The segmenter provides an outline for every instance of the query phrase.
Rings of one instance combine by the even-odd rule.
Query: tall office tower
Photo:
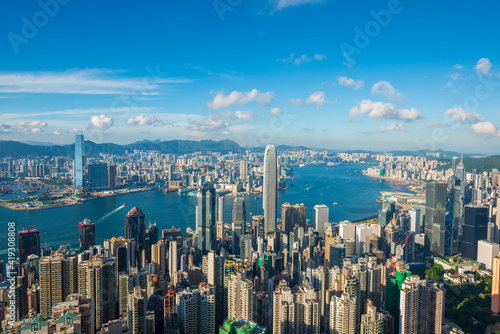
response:
[[[491,307],[491,311],[496,314],[500,313],[500,254],[499,254],[494,257],[493,261],[492,278],[492,290]]]
[[[224,204],[225,200],[224,196],[217,196],[217,216],[216,221],[224,222]]]
[[[242,273],[239,272],[235,275],[231,275],[228,286],[228,317],[231,318],[233,317],[239,319],[253,319],[252,312],[252,303],[253,283],[245,278]]]
[[[445,256],[445,233],[446,195],[447,191],[445,183],[429,182],[426,187],[426,202],[425,225],[425,247],[426,253],[433,253],[441,256]]]
[[[151,251],[152,245],[156,244],[158,241],[158,228],[156,222],[153,224],[150,223],[148,227],[145,232],[145,245],[144,249],[146,257],[147,263],[151,263]]]
[[[263,195],[264,225],[264,229],[266,234],[274,232],[276,228],[277,210],[277,157],[274,145],[268,145],[265,150],[264,156],[264,160],[263,191]]]
[[[142,290],[140,286],[136,286],[133,290],[128,296],[128,303],[127,320],[128,326],[134,334],[146,334],[146,322],[147,300],[145,290]]]
[[[306,225],[307,217],[307,207],[303,204],[298,204],[292,205],[288,203],[283,203],[281,209],[281,228],[284,233],[288,234],[294,229],[296,225],[305,229]]]
[[[71,255],[64,251],[55,251],[50,256],[42,257],[39,261],[39,276],[40,298],[40,312],[43,316],[47,316],[51,315],[53,306],[57,303],[64,302],[67,296],[78,292],[78,260],[76,255]]]
[[[134,239],[126,239],[122,237],[113,237],[110,239],[106,239],[103,243],[105,249],[109,249],[112,256],[115,257],[117,265],[117,272],[128,272],[130,267],[137,267],[136,254],[136,243]]]
[[[89,186],[91,189],[98,190],[104,189],[108,187],[108,165],[104,162],[94,162],[88,166]]]
[[[93,299],[95,308],[95,317],[96,328],[100,328],[106,322],[116,319],[117,315],[118,289],[116,262],[114,258],[105,258],[102,256],[96,255],[90,259],[79,263],[78,266],[78,293],[82,295],[82,298]]]
[[[336,296],[333,296],[330,303],[330,333],[347,334],[353,334],[358,333],[357,328],[357,323],[356,319],[357,313],[357,299],[355,295],[351,295],[344,293],[340,297]]]
[[[410,226],[410,230],[411,232],[420,233],[420,216],[421,212],[420,209],[415,209],[411,208],[413,209],[408,210],[408,212],[410,216],[411,221]]]
[[[131,239],[135,240],[137,247],[141,250],[145,247],[145,216],[143,212],[137,207],[133,207],[126,215],[125,228],[125,239]]]
[[[84,187],[83,175],[83,171],[85,162],[84,151],[84,135],[75,135],[75,147],[74,170],[74,176],[73,174],[74,182],[74,188],[77,189]]]
[[[479,240],[477,250],[477,262],[484,265],[487,270],[492,270],[493,266],[493,260],[495,256],[499,254],[500,250],[500,244],[496,243],[485,240]]]
[[[274,292],[273,299],[273,317],[272,324],[273,334],[278,334],[285,333],[290,334],[296,332],[295,327],[296,327],[295,320],[296,309],[296,305],[294,301],[294,296],[291,289],[286,286],[286,282],[282,281],[278,286]]]
[[[208,261],[207,280],[208,284],[214,287],[214,291],[216,300],[216,325],[218,326],[223,323],[224,308],[227,306],[224,303],[224,257],[216,255],[215,251],[210,251],[208,254]]]
[[[170,241],[169,244],[169,261],[168,259],[169,265],[169,274],[171,278],[172,278],[174,274],[178,271],[178,266],[177,245],[177,241]]]
[[[375,334],[384,333],[384,317],[383,313],[377,311],[377,307],[368,298],[366,308],[366,314],[361,315],[361,334]]]
[[[369,263],[369,266],[367,270],[367,297],[375,308],[381,310],[381,303],[382,293],[386,293],[383,289],[381,283],[383,279],[385,282],[385,277],[381,266],[376,265],[376,263]]]
[[[201,256],[207,255],[210,250],[216,250],[215,238],[215,234],[216,222],[215,218],[216,210],[216,192],[213,183],[209,182],[205,182],[201,190],[198,195],[197,218],[198,251],[199,259],[201,259]]]
[[[24,228],[18,232],[18,244],[19,262],[20,264],[24,263],[29,255],[34,254],[38,255],[40,258],[40,231],[33,226],[24,227]]]
[[[85,219],[81,222],[79,222],[79,234],[80,252],[82,252],[89,249],[90,247],[95,245],[95,224],[91,221],[89,219]]]
[[[156,269],[156,273],[159,275],[160,279],[164,278],[166,275],[167,270],[166,263],[166,247],[165,243],[161,238],[156,244],[152,245],[151,250],[151,263],[155,264]]]
[[[223,221],[217,221],[216,224],[216,238],[219,242],[220,241],[224,240],[225,231],[224,229],[224,225]]]
[[[116,188],[116,165],[112,164],[108,166],[108,187],[109,189],[113,189]]]
[[[488,209],[487,207],[471,205],[466,205],[465,210],[462,240],[462,256],[474,261],[477,260],[477,248],[479,240],[483,240],[487,238],[488,214]]]
[[[460,162],[456,167],[455,171],[455,175],[462,183],[465,179],[465,170],[463,162],[463,160],[462,158]]]
[[[405,280],[402,286],[400,293],[400,334],[406,334],[417,333],[418,325],[419,313],[418,315],[419,307],[419,294],[420,280],[418,276],[411,276]]]
[[[314,216],[315,228],[322,236],[325,232],[325,223],[329,223],[329,208],[327,205],[321,204],[322,205],[318,205],[314,206]]]
[[[248,162],[246,157],[244,157],[240,162],[240,179],[244,181],[248,180]]]
[[[236,197],[233,205],[232,218],[232,244],[233,254],[240,255],[240,246],[241,236],[245,234],[246,224],[246,209],[244,199],[243,197]]]
[[[330,258],[331,254],[330,252],[331,248],[335,243],[335,239],[337,235],[337,234],[334,230],[333,226],[330,225],[325,231],[325,250],[324,259],[325,261],[324,266],[327,268],[331,268],[332,266],[330,262]]]

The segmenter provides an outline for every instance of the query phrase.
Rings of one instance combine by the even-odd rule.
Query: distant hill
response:
[[[474,168],[481,172],[491,172],[492,169],[500,170],[500,155],[494,155],[492,156],[483,157],[477,158],[473,158],[469,157],[463,158],[463,162],[466,172],[471,172]],[[452,160],[446,160],[446,165],[440,166],[435,170],[444,170],[448,169],[452,167]],[[457,159],[456,162],[457,164],[461,161]]]
[[[154,150],[162,153],[181,154],[196,152],[200,152],[205,153],[209,151],[225,153],[231,152],[240,153],[245,151],[237,143],[231,140],[214,141],[210,140],[195,141],[185,140],[157,141],[142,141],[124,145],[109,143],[100,144],[89,141],[85,141],[85,155],[89,157],[97,157],[99,153],[110,154],[122,154],[126,151],[141,150]],[[46,145],[31,145],[15,141],[0,141],[0,158],[6,157],[19,158],[29,157],[60,156],[74,156],[74,144],[45,146]]]

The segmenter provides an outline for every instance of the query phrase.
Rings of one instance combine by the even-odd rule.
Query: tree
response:
[[[426,270],[426,275],[425,275],[427,279],[432,279],[436,281],[441,281],[443,277],[444,273],[444,269],[439,265],[438,264],[434,264],[433,266]]]

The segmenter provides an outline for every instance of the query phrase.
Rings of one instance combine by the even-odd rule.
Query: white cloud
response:
[[[201,119],[196,120],[192,121],[188,124],[188,129],[195,132],[203,132],[222,131],[226,131],[227,127],[229,127],[231,123],[230,119],[231,115],[231,111],[222,111],[224,112],[211,114]]]
[[[456,107],[458,108],[451,108],[444,111],[445,116],[446,116],[451,119],[450,120],[454,122],[466,123],[474,123],[485,120],[483,119],[485,118],[475,112],[470,111],[466,109]]]
[[[362,80],[357,80],[343,76],[339,76],[341,77],[338,77],[338,82],[341,86],[346,87],[350,87],[354,89],[355,90],[357,90],[363,87],[364,85],[364,81]]]
[[[282,113],[284,111],[281,108],[277,107],[275,107],[268,111],[268,113],[274,116],[276,116]]]
[[[464,66],[460,64],[455,64],[453,68],[459,70],[464,68]]]
[[[321,106],[330,101],[325,100],[325,93],[322,91],[318,91],[313,93],[307,98],[306,103],[306,104],[310,105],[311,104],[316,104],[319,106]]]
[[[327,56],[322,54],[314,54],[312,58],[311,58],[306,54],[304,54],[296,58],[294,53],[293,53],[289,56],[290,57],[277,59],[278,62],[289,63],[293,63],[294,65],[298,65],[305,64],[311,61],[312,60],[319,61],[323,61],[327,59]]]
[[[140,114],[133,118],[129,118],[126,122],[126,124],[130,125],[143,126],[151,125],[158,126],[164,125],[164,121],[163,123],[159,118],[159,117],[158,113],[151,117],[148,117],[143,114]]]
[[[238,121],[243,122],[250,122],[254,121],[258,119],[258,116],[252,111],[235,111],[234,114],[234,116]]]
[[[481,58],[477,63],[475,67],[474,68],[478,74],[489,74],[490,68],[491,70],[492,65],[489,59],[487,58]]]
[[[450,76],[449,77],[454,80],[459,80],[457,79],[461,76],[460,75],[459,73],[452,73],[448,75]]]
[[[493,123],[486,121],[482,121],[484,122],[479,122],[471,125],[471,130],[475,133],[486,135],[491,135],[496,133],[498,129]]]
[[[358,103],[359,105],[350,109],[349,114],[351,117],[355,117],[366,114],[371,118],[398,119],[412,121],[418,120],[422,118],[421,114],[418,110],[414,108],[404,109],[399,109],[395,107],[392,103],[378,102],[374,102],[370,100],[364,100]]]
[[[290,99],[290,102],[295,105],[302,105],[303,103],[304,102],[300,99]]]
[[[53,130],[53,134],[57,136],[61,135],[61,132],[57,130],[55,130],[54,132]]]
[[[276,9],[276,10],[280,10],[289,7],[294,7],[299,6],[305,4],[313,4],[318,3],[324,1],[322,0],[280,0],[277,2]]]
[[[373,85],[371,93],[373,94],[371,95],[381,95],[392,101],[395,101],[404,102],[404,98],[402,94],[397,91],[392,85],[392,84],[386,81],[379,81]]]
[[[242,106],[247,104],[251,102],[256,102],[264,106],[269,105],[272,101],[274,94],[273,92],[261,93],[256,89],[251,90],[253,91],[247,92],[243,92],[233,91],[228,95],[226,95],[222,92],[217,94],[212,101],[207,101],[207,107],[216,110],[222,108],[226,108],[232,106]]]
[[[407,126],[403,124],[399,124],[393,123],[391,124],[386,126],[382,126],[378,128],[379,133],[380,132],[397,131],[407,131]]]
[[[89,124],[89,129],[99,129],[103,130],[108,129],[113,126],[113,119],[103,114],[99,115],[96,115],[91,117],[91,121]]]
[[[0,93],[7,93],[11,94],[24,93],[65,94],[121,95],[128,95],[132,94],[141,95],[159,95],[160,84],[165,84],[189,82],[189,80],[180,78],[162,78],[158,77],[132,78],[124,78],[116,75],[120,72],[104,69],[86,69],[82,70],[69,70],[61,72],[0,72]]]
[[[77,128],[75,127],[70,128],[68,131],[70,133],[76,133],[83,132],[81,131]]]
[[[313,58],[318,61],[322,61],[327,59],[327,56],[326,55],[318,54],[314,54]]]
[[[10,133],[12,130],[12,126],[7,124],[3,123],[0,122],[0,133]]]
[[[17,123],[15,126],[19,131],[26,133],[34,133],[32,134],[38,133],[44,129],[48,125],[47,122],[46,122],[38,120],[36,121],[26,122],[22,121]]]

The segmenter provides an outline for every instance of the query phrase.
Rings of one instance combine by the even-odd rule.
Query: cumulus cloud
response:
[[[290,7],[295,7],[306,4],[313,4],[323,2],[323,0],[278,0],[276,6],[276,10],[279,10],[284,9]]]
[[[339,76],[341,77],[338,77],[338,82],[341,86],[346,87],[350,87],[354,89],[355,90],[357,90],[363,87],[364,85],[364,81],[362,80],[357,80],[343,76]]]
[[[242,106],[252,102],[256,102],[263,106],[269,105],[272,101],[274,94],[273,92],[261,93],[256,89],[251,90],[253,91],[247,92],[243,92],[233,91],[228,95],[226,95],[222,92],[218,93],[213,100],[207,102],[207,107],[211,109],[216,110],[222,108],[226,108],[232,106]]]
[[[454,122],[467,123],[474,123],[479,122],[484,120],[484,117],[475,112],[470,111],[466,109],[457,107],[458,108],[451,108],[444,111],[445,116],[446,116],[451,119],[450,120]]]
[[[413,108],[405,109],[399,109],[395,107],[392,103],[376,102],[369,100],[364,100],[358,103],[359,105],[350,109],[349,114],[351,117],[355,117],[360,116],[366,114],[372,118],[395,119],[405,120],[409,121],[413,121],[421,119],[422,117],[421,113],[417,109]]]
[[[61,135],[61,132],[58,130],[56,130],[51,133],[57,136]]]
[[[464,68],[464,66],[460,64],[455,64],[453,68],[459,70]]]
[[[0,122],[0,133],[10,133],[12,130],[12,126],[4,123]]]
[[[371,95],[381,95],[392,101],[404,102],[404,98],[402,94],[397,91],[393,86],[392,84],[386,81],[379,81],[373,85],[371,93],[373,94]]]
[[[234,116],[238,121],[243,122],[250,122],[254,121],[258,119],[258,116],[252,111],[235,111],[234,114]]]
[[[276,116],[282,113],[284,111],[281,108],[277,107],[275,107],[268,111],[269,114],[275,116]]]
[[[487,58],[481,58],[477,63],[475,67],[474,68],[478,74],[489,74],[490,68],[491,70],[492,65],[489,59]]]
[[[47,122],[37,120],[37,121],[26,122],[22,121],[17,123],[15,126],[19,131],[26,133],[31,133],[33,134],[41,132],[41,131],[48,126]]]
[[[159,126],[166,124],[160,120],[158,114],[156,114],[152,117],[148,117],[143,114],[140,114],[133,118],[129,118],[125,123],[129,125],[144,126],[150,125]]]
[[[321,106],[325,104],[326,103],[331,102],[326,100],[325,99],[325,93],[322,91],[318,91],[313,93],[307,98],[306,103],[306,104],[310,105],[311,104],[315,104],[319,106]]]
[[[71,128],[67,131],[70,133],[77,133],[81,132],[78,128],[74,127]]]
[[[112,118],[105,115],[106,114],[102,114],[100,115],[96,115],[91,117],[91,121],[89,124],[88,128],[91,129],[99,129],[104,130],[108,129],[113,126],[113,122],[114,123]]]
[[[407,131],[407,126],[403,124],[399,124],[393,123],[391,124],[386,126],[382,126],[378,128],[379,133],[380,132],[397,131]]]
[[[480,122],[473,124],[472,124],[471,128],[474,133],[476,133],[486,135],[492,135],[496,133],[498,129],[493,123],[486,121],[482,121],[484,122]]]

